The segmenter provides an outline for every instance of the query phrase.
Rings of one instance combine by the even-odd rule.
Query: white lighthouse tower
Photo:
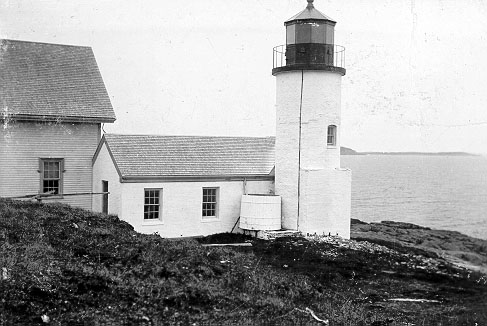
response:
[[[285,22],[286,30],[286,44],[274,48],[274,60],[272,73],[276,78],[276,107],[277,111],[275,189],[282,199],[282,227],[286,229],[298,230],[306,234],[338,235],[346,238],[350,238],[351,182],[351,170],[340,168],[341,96],[341,80],[346,72],[344,66],[345,52],[343,47],[334,44],[334,29],[336,22],[313,7],[313,0],[308,0],[308,5],[304,10]]]

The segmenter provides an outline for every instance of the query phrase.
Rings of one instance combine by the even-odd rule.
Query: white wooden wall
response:
[[[40,189],[39,158],[64,158],[63,193],[91,192],[92,188],[92,157],[97,147],[100,135],[100,124],[62,123],[11,122],[0,128],[0,195],[5,197],[26,195],[39,193]],[[91,210],[91,195],[85,196],[74,196],[56,200],[50,199],[45,202],[56,201]]]

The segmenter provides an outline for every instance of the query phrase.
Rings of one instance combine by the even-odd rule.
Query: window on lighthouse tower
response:
[[[336,146],[336,137],[337,127],[334,125],[330,125],[328,126],[327,137],[327,145],[330,146]]]

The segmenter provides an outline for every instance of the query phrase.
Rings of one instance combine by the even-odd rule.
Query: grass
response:
[[[402,245],[400,252],[366,242],[357,247],[297,238],[287,238],[270,241],[252,240],[253,247],[202,247],[200,242],[224,242],[249,240],[243,236],[223,234],[202,239],[168,240],[156,235],[144,235],[135,232],[131,226],[117,218],[57,204],[41,204],[0,199],[0,325],[41,325],[43,315],[49,317],[49,325],[288,325],[319,325],[305,309],[310,308],[320,318],[329,319],[331,325],[476,325],[487,325],[486,293],[487,287],[481,280],[482,275],[456,268],[441,259],[422,255],[420,251],[407,252]],[[398,297],[434,299],[441,303],[408,303],[387,301]]]

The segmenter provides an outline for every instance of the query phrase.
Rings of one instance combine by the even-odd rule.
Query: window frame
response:
[[[220,199],[219,201],[220,188],[218,187],[204,187],[202,188],[201,205],[200,207],[201,211],[201,218],[202,222],[219,220],[219,213]],[[213,201],[205,201],[205,190],[214,190],[215,192],[214,196],[215,200]],[[214,210],[214,215],[205,215],[205,211]],[[206,205],[210,204],[214,204],[216,206],[213,208],[206,208],[205,210],[205,203]],[[206,194],[206,197],[208,197],[208,194]]]
[[[162,218],[163,198],[163,189],[161,188],[144,188],[144,192],[143,213],[143,222],[145,223],[162,222]],[[153,206],[154,206],[157,205],[158,209],[157,214],[157,218],[145,218],[146,214],[146,207]],[[149,197],[149,199],[152,198],[158,198],[158,202],[157,204],[151,203],[146,204],[146,192],[150,192],[148,191],[157,191],[159,196],[155,197]]]
[[[44,189],[44,180],[58,180],[58,193],[48,197],[51,198],[63,198],[64,190],[64,175],[65,171],[64,166],[64,158],[39,158],[39,168],[38,172],[40,173],[39,194],[45,194]],[[45,173],[45,164],[50,162],[55,162],[59,163],[59,177],[57,178],[45,178],[44,171]]]
[[[327,147],[336,147],[337,145],[337,126],[333,124],[327,126]],[[332,137],[332,142],[330,142],[330,137]],[[330,130],[332,130],[332,132],[330,135]]]

